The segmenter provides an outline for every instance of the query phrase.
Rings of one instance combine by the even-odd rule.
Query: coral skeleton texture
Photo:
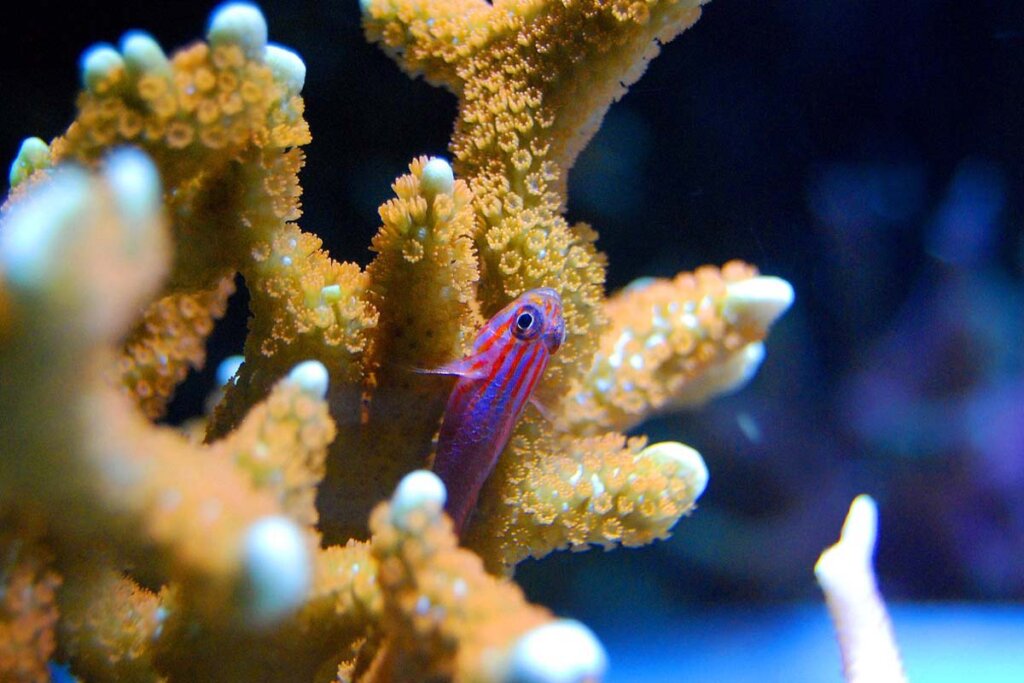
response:
[[[154,39],[139,31],[85,53],[76,121],[51,143],[30,137],[14,162],[0,232],[0,631],[0,680],[48,680],[47,662],[65,662],[80,680],[550,681],[597,680],[606,666],[603,649],[586,627],[528,604],[509,576],[518,561],[566,548],[635,546],[666,537],[703,491],[708,473],[696,450],[620,434],[658,411],[699,403],[742,385],[759,366],[768,329],[793,299],[788,284],[736,262],[663,281],[640,281],[608,300],[603,294],[604,262],[590,227],[565,222],[566,174],[609,108],[664,43],[698,20],[699,0],[363,0],[364,29],[408,72],[448,88],[459,100],[451,162],[416,157],[392,187],[368,267],[335,261],[298,225],[302,147],[312,140],[303,113],[304,64],[295,53],[267,42],[266,20],[252,4],[224,4],[211,17],[206,40],[167,56]],[[547,415],[528,407],[487,483],[461,546],[443,510],[445,486],[427,470],[452,378],[420,373],[462,357],[485,320],[522,292],[544,285],[562,297],[567,335],[535,392]],[[187,370],[203,365],[205,341],[224,310],[239,274],[252,298],[243,363],[207,419],[205,443],[156,422]]]

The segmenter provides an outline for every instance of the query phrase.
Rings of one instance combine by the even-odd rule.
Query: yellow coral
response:
[[[55,629],[57,620],[56,593],[62,580],[50,567],[52,559],[45,547],[25,528],[15,534],[10,520],[4,520],[3,532],[0,536],[0,601],[0,678],[6,681],[43,683],[50,680],[47,663],[56,648]]]
[[[558,289],[563,301],[568,341],[552,362],[540,389],[542,395],[553,393],[583,371],[594,351],[595,333],[605,323],[600,306],[603,265],[585,231],[570,229],[561,214],[565,204],[565,177],[580,150],[593,135],[606,110],[642,72],[659,47],[699,18],[699,0],[668,0],[638,4],[645,12],[621,11],[616,5],[589,0],[506,2],[487,3],[483,0],[372,0],[364,14],[368,37],[381,42],[406,70],[449,88],[459,96],[459,112],[451,145],[457,173],[469,181],[481,223],[476,236],[482,264],[481,297],[485,314],[492,313],[524,290],[544,285]]]
[[[152,644],[161,630],[166,611],[167,595],[157,596],[109,567],[80,567],[81,575],[74,576],[61,595],[61,637],[65,653],[75,660],[77,672],[92,679],[129,682],[158,681],[163,679],[156,669]]]
[[[507,568],[526,555],[540,556],[558,547],[625,542],[636,544],[665,536],[676,519],[690,508],[699,490],[689,485],[697,472],[666,469],[662,483],[681,498],[661,508],[648,500],[638,513],[617,509],[612,516],[633,515],[631,523],[594,514],[575,518],[565,510],[586,510],[587,491],[578,489],[580,471],[593,472],[583,461],[620,452],[628,459],[636,452],[622,449],[623,437],[613,433],[591,439],[579,439],[630,426],[620,413],[639,419],[669,402],[659,396],[713,364],[710,358],[687,378],[679,375],[679,364],[632,379],[605,371],[597,345],[623,329],[623,307],[603,303],[604,258],[593,249],[594,233],[587,225],[570,227],[563,217],[566,174],[608,108],[640,74],[659,47],[698,19],[700,1],[682,0],[627,4],[580,0],[485,3],[481,0],[371,0],[364,13],[366,31],[408,71],[450,88],[459,98],[459,112],[451,145],[457,171],[469,182],[477,215],[476,241],[481,263],[479,297],[485,314],[494,312],[525,289],[547,285],[559,291],[563,300],[567,337],[562,349],[555,355],[536,393],[555,414],[555,423],[525,419],[518,427],[488,485],[469,541],[492,569]],[[644,499],[643,478],[624,482],[625,501]],[[691,333],[715,336],[713,319],[701,319]],[[612,374],[619,390],[611,399],[599,392]],[[562,501],[555,507],[536,497],[542,490]],[[672,334],[684,334],[683,324],[672,321]]]
[[[415,372],[441,365],[464,352],[481,321],[475,296],[477,264],[471,238],[473,216],[468,189],[463,181],[455,181],[447,163],[420,158],[410,164],[410,173],[399,178],[393,185],[396,197],[379,208],[383,225],[371,244],[377,256],[367,269],[367,302],[379,315],[373,343],[365,355],[366,378],[360,416],[339,420],[342,437],[336,442],[320,498],[325,536],[332,541],[364,536],[368,510],[409,471],[425,465],[451,380]],[[352,452],[361,454],[356,462],[350,457]]]
[[[758,276],[757,269],[735,260],[718,269],[707,265],[692,273],[682,273],[672,280],[639,280],[607,301],[605,310],[612,323],[602,336],[600,346],[590,370],[573,389],[574,400],[568,403],[567,418],[573,431],[591,434],[596,427],[628,429],[657,411],[702,403],[712,396],[733,389],[753,373],[764,354],[759,342],[766,336],[769,326],[790,306],[792,291],[783,280]]]
[[[699,455],[680,444],[628,440],[619,433],[653,412],[707,398],[737,385],[755,369],[760,341],[792,296],[787,284],[738,263],[631,288],[607,302],[603,296],[604,262],[589,226],[564,221],[566,174],[606,110],[664,43],[697,19],[697,0],[602,3],[597,0],[368,0],[363,6],[366,31],[407,68],[451,89],[460,99],[450,164],[441,159],[416,158],[392,187],[368,267],[336,262],[299,226],[301,147],[309,141],[300,95],[306,69],[296,54],[266,43],[266,21],[253,5],[228,4],[213,14],[207,39],[169,57],[144,33],[86,53],[78,117],[51,145],[31,140],[18,156],[0,230],[0,445],[0,501],[15,512],[42,520],[64,575],[60,653],[78,672],[102,680],[390,679],[527,680],[550,665],[535,643],[560,637],[581,676],[599,677],[605,656],[590,632],[527,604],[505,573],[522,559],[562,548],[642,544],[665,536],[701,493],[707,474]],[[444,487],[425,471],[452,379],[423,372],[460,358],[486,318],[527,288],[553,286],[563,298],[567,337],[536,392],[551,420],[529,411],[518,426],[484,492],[462,549],[442,514]],[[152,423],[189,367],[201,365],[205,341],[238,273],[250,293],[252,315],[243,363],[210,419],[206,445]],[[7,577],[33,587],[30,674],[49,656],[54,572],[37,568]]]
[[[311,527],[316,525],[318,515],[314,504],[316,488],[324,475],[324,463],[327,447],[335,438],[335,425],[329,416],[326,404],[319,395],[320,387],[303,386],[304,381],[322,382],[322,390],[327,391],[327,376],[303,380],[304,373],[317,374],[323,372],[323,365],[313,362],[295,369],[288,379],[277,385],[265,401],[253,408],[239,427],[226,438],[210,446],[211,457],[230,458],[240,470],[249,476],[254,487],[273,492],[283,512],[302,525]]]
[[[421,157],[410,164],[410,173],[399,178],[392,186],[397,196],[379,208],[383,224],[371,247],[379,255],[367,269],[371,282],[370,297],[376,308],[387,315],[380,320],[379,333],[373,352],[375,370],[394,374],[396,368],[387,366],[388,361],[430,367],[449,361],[452,350],[461,351],[467,348],[481,320],[475,295],[478,266],[472,241],[474,216],[470,205],[472,197],[464,181],[455,181],[446,162]],[[413,290],[418,296],[403,298],[399,293]]]
[[[0,408],[7,417],[0,428],[4,444],[18,454],[3,458],[4,501],[44,515],[73,547],[111,543],[132,563],[164,573],[171,571],[196,589],[190,595],[210,611],[224,608],[224,584],[241,580],[243,545],[227,539],[242,539],[254,523],[276,511],[272,497],[251,489],[226,458],[212,458],[169,430],[152,426],[107,383],[110,360],[106,346],[122,334],[138,301],[152,292],[164,270],[160,262],[166,258],[166,237],[157,211],[159,196],[154,169],[136,152],[121,151],[111,159],[102,179],[92,179],[74,169],[61,169],[11,211],[4,226],[6,286],[16,300],[17,325],[0,350],[4,366],[11,368],[0,391]],[[222,538],[221,543],[208,543],[210,536]],[[54,202],[64,205],[54,216]]]
[[[167,402],[176,387],[185,377],[189,369],[202,367],[205,360],[205,340],[212,330],[214,321],[222,316],[226,308],[227,299],[234,290],[232,279],[225,278],[212,289],[194,294],[182,293],[168,295],[149,306],[142,320],[125,342],[121,365],[121,382],[127,392],[137,400],[144,413],[152,419],[162,416]]]
[[[384,601],[383,622],[389,633],[365,679],[369,681],[413,681],[436,680],[479,681],[509,680],[510,654],[504,651],[513,645],[517,637],[549,620],[545,610],[525,604],[520,588],[511,583],[485,574],[479,556],[458,547],[450,520],[441,514],[444,498],[444,485],[431,473],[420,471],[403,478],[390,504],[379,507],[371,516],[372,550],[379,567],[378,575]]]
[[[666,537],[677,520],[691,510],[706,486],[707,472],[698,453],[678,443],[666,442],[645,447],[644,438],[628,439],[615,433],[582,438],[551,434],[541,426],[540,420],[527,418],[509,446],[516,458],[504,457],[481,496],[480,519],[473,527],[466,543],[483,556],[493,571],[509,570],[526,557],[542,557],[554,550],[569,548],[576,550],[586,549],[589,544],[637,546]]]

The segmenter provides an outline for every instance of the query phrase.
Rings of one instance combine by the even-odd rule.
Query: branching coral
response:
[[[563,296],[567,338],[537,390],[543,402],[557,413],[555,424],[532,416],[523,420],[490,481],[468,541],[493,569],[508,568],[524,557],[589,542],[641,544],[663,536],[703,489],[691,486],[703,478],[671,459],[642,459],[615,434],[593,439],[609,429],[624,428],[673,403],[708,398],[738,384],[760,361],[756,345],[774,319],[788,307],[793,293],[782,281],[757,278],[754,269],[733,263],[725,272],[734,296],[705,269],[694,278],[679,277],[674,294],[655,287],[662,303],[638,298],[620,305],[602,302],[603,257],[593,249],[593,232],[585,225],[569,227],[562,216],[566,173],[612,102],[639,76],[660,45],[698,19],[699,2],[599,3],[591,1],[507,3],[375,0],[364,4],[368,32],[409,72],[450,88],[460,100],[452,146],[456,172],[468,180],[477,219],[474,238],[481,265],[478,297],[487,316],[529,287],[552,286]],[[668,346],[653,338],[650,369],[607,388],[607,372],[597,346],[614,347],[632,326],[649,334],[661,324]],[[631,480],[623,490],[583,463],[588,455],[594,460],[614,458],[647,474]],[[643,499],[648,476],[674,490],[672,500]],[[621,512],[605,517],[604,492]],[[546,504],[524,503],[540,492],[550,497]],[[596,503],[584,530],[581,510]]]
[[[267,43],[267,26],[253,5],[225,5],[211,19],[207,40],[170,56],[141,32],[86,52],[78,117],[52,144],[30,138],[15,161],[0,236],[0,491],[4,514],[33,523],[4,544],[31,543],[1,576],[6,586],[27,586],[31,599],[5,607],[3,624],[25,635],[0,661],[4,677],[39,677],[59,633],[57,656],[90,680],[580,680],[600,676],[605,656],[586,628],[529,605],[504,573],[522,559],[569,547],[637,545],[666,536],[703,490],[708,474],[698,453],[678,443],[652,444],[618,434],[654,412],[703,401],[739,385],[757,368],[768,328],[792,301],[789,286],[739,262],[634,286],[606,302],[602,292],[605,265],[590,227],[565,223],[566,173],[608,109],[659,48],[700,16],[696,0],[603,3],[596,0],[488,2],[481,0],[369,0],[362,7],[366,30],[409,71],[452,89],[460,101],[452,148],[455,163],[415,158],[380,211],[381,223],[368,267],[331,260],[315,236],[298,228],[302,146],[310,141],[300,96],[306,68],[293,52]],[[554,287],[563,300],[567,337],[536,391],[547,415],[526,411],[484,489],[461,548],[441,510],[446,491],[427,467],[452,380],[420,372],[461,358],[484,321],[523,290]],[[221,314],[237,273],[250,291],[252,317],[242,365],[209,420],[206,445],[153,422],[189,368],[202,364],[206,337]],[[572,656],[539,644],[561,642]]]

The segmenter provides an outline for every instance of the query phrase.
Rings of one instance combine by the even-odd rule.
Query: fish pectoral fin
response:
[[[540,413],[542,417],[550,423],[555,424],[557,420],[553,412],[538,398],[534,395],[531,395],[528,400],[531,405]]]
[[[436,368],[411,368],[411,371],[421,374],[429,374],[455,376],[471,379],[481,379],[487,376],[486,371],[482,368],[473,368],[473,362],[471,358],[464,358],[441,366]]]

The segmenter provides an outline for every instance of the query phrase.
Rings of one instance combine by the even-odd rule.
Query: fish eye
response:
[[[512,331],[515,337],[524,340],[529,340],[534,338],[540,333],[540,313],[532,306],[525,306],[520,309],[515,318],[512,325]]]

